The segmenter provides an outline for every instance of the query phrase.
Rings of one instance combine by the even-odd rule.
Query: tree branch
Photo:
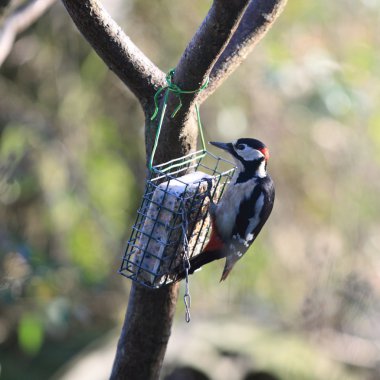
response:
[[[206,17],[184,52],[177,66],[174,78],[175,82],[182,88],[189,89],[197,88],[201,85],[228,43],[231,37],[235,31],[250,0],[214,0],[214,1]]]
[[[18,8],[4,21],[3,25],[0,29],[0,66],[1,66],[9,54],[12,48],[18,34],[19,34],[31,26],[37,19],[41,17],[44,13],[56,0],[32,0]]]
[[[184,90],[193,90],[199,88],[209,74],[216,61],[223,51],[237,27],[250,0],[214,0],[209,12],[182,55],[175,71],[173,82]],[[198,136],[192,105],[199,95],[196,93],[182,96],[183,106],[174,119],[167,116],[164,122],[171,127],[162,130],[160,138],[162,146],[170,146],[171,157],[164,157],[169,153],[157,151],[156,156],[156,163],[181,156],[188,153],[196,148],[197,134]],[[178,105],[178,99],[174,96],[170,96],[167,115]],[[153,139],[152,134],[147,134],[147,152],[151,151]],[[178,143],[173,144],[174,140]]]
[[[229,42],[229,43],[217,61],[210,74],[210,82],[208,88],[200,94],[200,101],[204,101],[209,96],[221,85],[244,60],[254,47],[265,35],[285,7],[287,0],[251,0],[249,5],[246,10],[236,31]]]
[[[165,83],[165,76],[163,72],[157,68],[131,40],[122,30],[103,7],[99,1],[95,0],[61,0],[74,22],[80,31],[97,53],[112,71],[123,81],[139,100],[144,109],[149,101],[150,102],[157,88]]]

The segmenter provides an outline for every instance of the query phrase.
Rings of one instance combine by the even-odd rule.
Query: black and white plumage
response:
[[[227,258],[221,280],[225,280],[235,264],[246,252],[258,235],[268,218],[272,210],[275,196],[274,184],[266,169],[269,157],[269,152],[266,146],[258,140],[249,138],[242,138],[232,143],[225,143],[211,142],[211,144],[228,152],[232,155],[237,166],[235,173],[219,204],[211,202],[209,210],[212,223],[212,230],[210,239],[202,253],[190,260],[190,274],[205,264],[218,259]]]

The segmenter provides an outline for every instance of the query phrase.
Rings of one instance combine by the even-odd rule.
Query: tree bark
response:
[[[258,41],[279,14],[279,8],[286,0],[268,0],[269,6],[265,8],[266,0],[214,0],[212,5],[205,19],[185,50],[175,70],[173,82],[184,90],[197,90],[210,74],[211,90],[181,96],[183,106],[174,118],[170,117],[171,112],[177,105],[178,100],[176,96],[169,96],[167,113],[155,158],[155,165],[187,154],[196,150],[198,133],[193,104],[205,99],[238,65],[245,57],[243,53],[248,51],[250,46]],[[113,20],[97,0],[61,0],[78,28],[103,60],[139,99],[145,114],[145,129],[147,162],[150,156],[158,122],[149,120],[154,110],[153,97],[158,88],[165,85],[165,76],[133,43]],[[110,379],[153,380],[158,378],[169,337],[178,294],[178,284],[172,284],[157,290],[147,289],[137,284],[132,284],[128,307],[118,344],[117,352]],[[255,12],[258,3],[261,14],[256,17]],[[265,12],[269,12],[271,19]]]
[[[151,290],[133,282],[129,300],[129,306],[125,318],[118,344],[116,356],[110,379],[158,379],[170,334],[171,327],[178,295],[178,284],[170,285],[161,289]]]

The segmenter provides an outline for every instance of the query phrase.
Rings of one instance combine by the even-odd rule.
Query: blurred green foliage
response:
[[[37,317],[32,315],[24,314],[21,319],[19,323],[18,330],[18,339],[19,345],[23,351],[27,354],[33,355],[37,353],[40,349],[42,347],[44,331],[41,320]]]
[[[276,183],[277,197],[273,215],[252,250],[237,266],[227,284],[218,284],[223,263],[212,263],[191,278],[192,318],[228,318],[239,315],[251,318],[253,324],[273,329],[273,339],[265,338],[276,357],[276,331],[296,332],[319,347],[317,338],[330,330],[366,341],[377,356],[380,337],[380,260],[380,170],[380,60],[379,31],[380,4],[378,0],[325,0],[317,2],[289,2],[283,15],[238,71],[201,107],[208,140],[229,140],[245,135],[261,138],[271,149],[270,171]],[[19,38],[0,72],[0,365],[4,379],[20,379],[22,362],[29,379],[47,378],[71,356],[91,340],[120,323],[126,304],[129,282],[116,274],[144,184],[145,152],[143,137],[143,113],[132,95],[95,54],[74,27],[62,6],[58,3],[33,27]],[[210,1],[105,1],[105,6],[140,48],[164,71],[174,66],[208,9]],[[351,373],[361,379],[375,376],[370,354],[355,357],[356,347],[348,345],[343,352],[337,342],[320,353],[356,370]],[[306,359],[313,371],[309,379],[320,379],[318,369],[319,357]],[[281,363],[303,361],[289,349],[288,357],[278,359]],[[183,304],[178,304],[178,317],[183,319]]]

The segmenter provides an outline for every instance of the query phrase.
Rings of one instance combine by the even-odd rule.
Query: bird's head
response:
[[[266,168],[269,157],[269,151],[265,144],[256,139],[248,138],[241,138],[231,143],[211,142],[209,143],[228,152],[234,159],[240,172],[249,172],[253,175],[261,177],[266,176]]]

